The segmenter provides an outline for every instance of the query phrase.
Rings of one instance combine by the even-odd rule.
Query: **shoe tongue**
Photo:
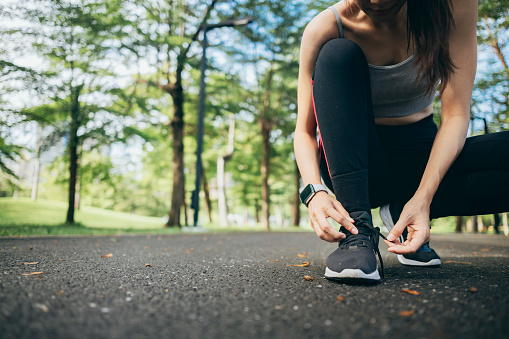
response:
[[[349,216],[355,220],[354,224],[357,225],[362,223],[366,223],[372,225],[372,219],[371,214],[365,211],[358,211],[354,212],[351,212]]]

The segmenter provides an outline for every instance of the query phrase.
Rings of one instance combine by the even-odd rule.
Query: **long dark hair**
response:
[[[415,47],[416,61],[416,66],[418,70],[418,80],[423,81],[428,85],[427,92],[433,91],[438,80],[441,80],[440,93],[442,93],[450,80],[456,66],[453,63],[449,51],[449,37],[451,29],[455,25],[453,15],[452,0],[407,0],[407,20],[408,48],[413,41]]]

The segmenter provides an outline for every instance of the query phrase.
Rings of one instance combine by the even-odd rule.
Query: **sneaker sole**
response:
[[[381,281],[378,269],[371,273],[365,273],[359,269],[345,269],[341,272],[337,272],[333,271],[326,267],[325,276],[327,279],[339,281],[347,280],[354,281],[377,282]]]
[[[422,262],[409,259],[405,258],[403,255],[399,254],[397,256],[399,262],[404,265],[409,266],[429,266],[427,267],[440,266],[441,264],[441,260],[439,259],[433,259],[428,262]]]

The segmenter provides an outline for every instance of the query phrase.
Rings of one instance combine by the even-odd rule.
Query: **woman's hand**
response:
[[[391,252],[401,254],[411,254],[416,252],[424,243],[429,241],[430,237],[429,218],[429,204],[426,203],[418,197],[414,196],[404,207],[399,220],[391,231],[387,238],[389,241],[383,240],[389,247],[388,251]],[[398,238],[403,232],[406,227],[408,231],[407,239],[402,245],[398,239]],[[395,241],[395,243],[391,242],[390,241]]]
[[[313,197],[308,206],[311,226],[319,237],[323,240],[330,242],[338,242],[345,238],[345,234],[334,229],[326,219],[330,217],[354,234],[358,234],[358,231],[353,224],[354,221],[340,203],[324,191],[320,191]]]

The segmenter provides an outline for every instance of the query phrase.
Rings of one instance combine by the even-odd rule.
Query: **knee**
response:
[[[324,44],[319,53],[316,65],[319,68],[325,68],[329,72],[339,68],[350,68],[358,66],[362,67],[363,62],[367,64],[363,51],[355,42],[346,39],[340,38],[331,40]]]

